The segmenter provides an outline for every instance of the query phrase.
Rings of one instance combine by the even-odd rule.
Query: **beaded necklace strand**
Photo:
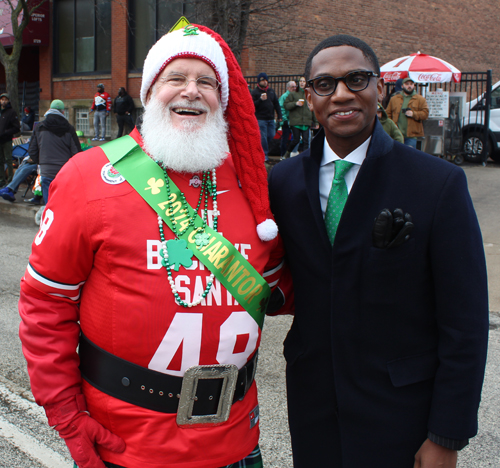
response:
[[[197,213],[204,198],[204,210],[202,220],[204,224],[196,229],[197,233],[195,237],[197,247],[199,248],[209,243],[209,235],[204,232],[207,225],[208,201],[209,197],[212,196],[213,214],[213,228],[217,233],[218,217],[220,214],[217,207],[217,187],[216,170],[208,171],[203,171],[202,183],[198,203],[194,211],[193,215],[189,217],[188,225],[182,230],[178,231],[176,226],[177,222],[174,218],[171,198],[170,179],[166,169],[159,161],[155,161],[163,170],[167,193],[169,208],[167,212],[171,222],[173,232],[177,240],[191,227],[193,227]],[[157,217],[161,242],[161,256],[163,257],[162,264],[166,269],[170,286],[175,299],[178,304],[186,308],[190,308],[199,305],[208,294],[214,281],[215,275],[211,273],[208,280],[207,285],[203,293],[199,295],[197,299],[192,302],[187,302],[181,299],[174,282],[172,274],[172,266],[169,261],[169,255],[167,246],[167,242],[164,235],[163,220],[159,214]],[[188,204],[184,194],[180,191],[182,200],[183,212],[188,213]],[[210,171],[211,173],[211,182],[210,179]]]

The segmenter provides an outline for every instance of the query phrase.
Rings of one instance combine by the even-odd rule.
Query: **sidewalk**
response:
[[[0,197],[0,214],[4,213],[32,219],[35,225],[35,215],[36,213],[42,205],[34,205],[24,202],[23,194],[26,190],[26,184],[22,182],[16,194],[16,202],[11,202],[7,201]],[[110,140],[103,141],[105,142],[97,141],[90,141],[91,146],[100,146]],[[26,194],[25,198],[29,200],[34,196],[30,189]]]
[[[21,184],[17,193],[16,194],[16,202],[11,202],[7,201],[0,197],[0,214],[9,214],[23,217],[32,219],[35,225],[35,215],[36,213],[42,205],[32,205],[28,203],[24,202],[23,195],[26,190],[26,183]],[[31,199],[34,195],[30,189],[26,194],[26,199]]]

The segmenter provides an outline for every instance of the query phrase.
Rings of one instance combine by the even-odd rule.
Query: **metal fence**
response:
[[[297,74],[295,75],[268,75],[269,81],[269,86],[274,89],[278,97],[285,93],[286,89],[286,84],[290,81],[294,81],[298,84],[299,78],[304,75]],[[258,84],[257,80],[257,76],[246,76],[245,79],[249,86],[250,91],[254,89]]]
[[[488,157],[495,150],[496,144],[489,128],[491,103],[492,71],[482,72],[462,72],[460,83],[441,83],[417,84],[422,94],[440,89],[458,95],[462,95],[464,104],[461,109],[456,108],[454,103],[450,103],[450,119],[454,119],[455,124],[450,126],[450,132],[458,131],[459,139],[458,148],[448,143],[448,148],[465,157],[468,161],[485,163]],[[394,88],[394,83],[386,83],[386,96],[389,96]],[[481,97],[473,107],[467,104]]]
[[[470,161],[477,162],[485,162],[496,148],[495,139],[489,129],[491,101],[492,70],[482,72],[461,72],[461,82],[418,84],[419,91],[423,94],[441,89],[457,95],[462,94],[460,110],[453,100],[450,104],[450,116],[446,125],[445,146],[449,152],[459,155]],[[279,98],[286,90],[286,84],[292,80],[298,83],[301,74],[291,74],[287,75],[268,75],[269,86],[274,89]],[[257,85],[257,76],[245,76],[250,90],[254,89]],[[387,97],[394,90],[395,83],[385,83]],[[469,106],[469,103],[479,97],[481,98],[475,106]]]

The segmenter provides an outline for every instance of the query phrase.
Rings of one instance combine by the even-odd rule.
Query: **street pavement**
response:
[[[19,292],[19,281],[23,274],[29,256],[31,243],[38,229],[34,222],[34,215],[38,208],[30,206],[20,200],[10,203],[0,199],[0,325],[2,340],[0,348],[0,454],[0,467],[35,468],[71,468],[71,462],[64,444],[46,424],[44,413],[34,402],[30,392],[26,367],[17,335],[19,323],[17,304]],[[489,353],[479,418],[479,433],[459,455],[459,468],[500,468],[500,429],[498,424],[500,403],[500,208],[497,203],[500,198],[500,165],[490,164],[485,167],[465,163],[463,167],[468,178],[469,188],[482,230],[489,277],[490,315]],[[261,444],[266,468],[292,468],[290,441],[286,415],[286,392],[284,382],[285,363],[282,354],[282,344],[291,323],[291,317],[271,317],[266,320],[260,350],[257,377],[261,415]],[[315,394],[311,391],[311,405],[322,404],[313,400]]]

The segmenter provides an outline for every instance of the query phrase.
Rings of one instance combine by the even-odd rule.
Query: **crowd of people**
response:
[[[282,133],[279,135],[280,161],[308,150],[312,130],[316,131],[319,127],[314,113],[310,109],[306,101],[305,92],[307,82],[304,76],[300,77],[298,84],[294,81],[287,82],[285,91],[278,99],[275,90],[269,86],[269,79],[267,74],[263,72],[258,75],[257,80],[258,84],[251,92],[254,103],[256,116],[261,134],[261,142],[265,155],[265,161],[269,162],[269,153],[274,139],[278,130]],[[417,139],[424,136],[423,122],[429,117],[429,110],[425,97],[417,93],[415,84],[410,77],[398,80],[390,96],[382,96],[377,104],[377,116],[383,127],[392,138],[399,142],[417,148]]]
[[[33,133],[27,162],[16,174],[29,174],[39,164],[46,206],[21,285],[19,308],[21,319],[20,334],[33,394],[79,468],[263,468],[259,442],[259,411],[255,374],[264,316],[293,313],[294,320],[284,344],[289,422],[294,467],[377,468],[456,468],[458,453],[477,432],[477,415],[485,369],[488,331],[488,298],[485,260],[480,230],[462,169],[415,149],[429,110],[410,79],[405,79],[383,107],[384,87],[377,56],[367,43],[349,35],[335,35],[320,42],[310,53],[298,83],[290,81],[284,94],[278,98],[266,73],[259,73],[257,86],[251,91],[227,42],[208,27],[185,24],[165,35],[151,48],[144,63],[140,96],[144,111],[141,128],[82,154],[78,136],[64,116],[64,103],[56,99]],[[105,125],[112,101],[100,83],[93,104],[96,140],[105,138]],[[133,102],[123,87],[113,105],[120,126],[132,125]],[[278,122],[282,126],[281,161],[266,173],[270,145]],[[2,94],[0,124],[9,115]],[[19,185],[15,179],[7,188],[13,194]]]
[[[47,204],[49,192],[48,187],[64,164],[76,153],[90,149],[91,145],[81,130],[75,131],[74,127],[69,123],[64,112],[64,102],[58,99],[52,101],[42,121],[35,123],[35,112],[28,106],[24,108],[20,122],[10,103],[10,99],[8,93],[3,93],[0,98],[0,166],[7,165],[7,177],[4,171],[0,174],[0,189],[0,197],[10,202],[14,202],[20,185],[30,180],[31,176],[39,174],[42,195],[35,194],[32,198],[24,200],[32,205]],[[104,90],[104,86],[101,82],[97,87],[97,92],[92,101],[90,112],[94,112],[94,127],[95,135],[92,141],[106,141],[106,120],[111,109],[111,96]],[[132,115],[135,109],[134,101],[124,87],[120,87],[112,107],[117,119],[118,129],[117,138],[123,136],[125,124],[130,132],[134,129],[134,123]],[[12,152],[12,138],[20,132],[30,133],[28,151],[29,155],[22,159],[14,174]]]

